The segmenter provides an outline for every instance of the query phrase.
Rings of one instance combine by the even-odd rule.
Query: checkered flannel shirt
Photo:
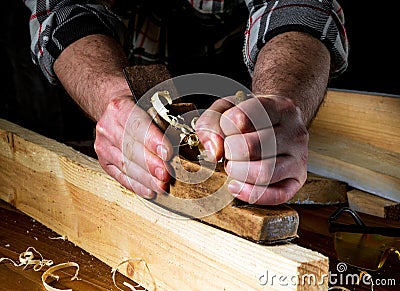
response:
[[[251,75],[252,74],[259,51],[265,43],[277,34],[289,31],[301,31],[306,32],[321,40],[330,51],[332,59],[331,74],[336,75],[345,70],[347,66],[348,46],[342,9],[335,0],[245,0],[249,13],[243,51],[244,61]],[[23,0],[25,4],[31,11],[30,23],[31,45],[31,53],[34,62],[40,66],[44,74],[51,83],[58,83],[57,78],[53,69],[54,62],[60,54],[68,45],[85,36],[93,34],[105,34],[123,42],[126,28],[122,20],[112,9],[112,5],[99,4],[99,1],[85,0]],[[134,47],[141,48],[146,53],[142,55],[151,61],[153,55],[157,54],[159,43],[159,33],[153,22],[153,33],[146,27],[133,32]],[[209,14],[224,14],[227,6],[240,3],[244,0],[188,0],[192,7],[200,13]],[[145,34],[141,29],[148,29]]]

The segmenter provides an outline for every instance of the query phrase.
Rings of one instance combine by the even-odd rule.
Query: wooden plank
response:
[[[400,153],[391,151],[376,147],[366,143],[349,138],[327,130],[317,132],[317,129],[311,128],[310,132],[308,170],[313,173],[348,183],[352,187],[368,192],[393,201],[400,202]]]
[[[322,132],[328,130],[335,134],[341,135],[391,151],[400,153],[400,96],[393,96],[370,94],[365,92],[343,91],[328,90],[325,98],[312,124],[312,128],[317,132]]]
[[[136,264],[134,274],[129,277],[150,290],[249,290],[259,290],[267,288],[271,290],[280,290],[285,282],[273,281],[269,280],[265,286],[260,285],[264,274],[300,279],[304,276],[314,276],[316,284],[292,286],[292,280],[284,287],[290,290],[327,290],[328,258],[318,253],[291,243],[273,246],[263,246],[199,222],[178,216],[161,208],[154,211],[154,205],[126,190],[104,172],[96,161],[66,146],[0,119],[0,198],[10,203],[76,244],[109,265],[114,267],[124,259],[141,257],[142,261]]]
[[[293,198],[288,201],[288,204],[320,204],[327,205],[332,204],[347,203],[347,184],[341,181],[320,176],[312,173],[308,173],[307,179],[305,183],[299,191],[295,194]]]
[[[391,220],[399,221],[400,215],[400,203],[387,199],[362,191],[355,189],[348,192],[348,199],[349,207],[354,210],[360,212]]]

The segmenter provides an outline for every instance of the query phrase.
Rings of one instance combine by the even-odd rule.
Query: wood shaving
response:
[[[56,279],[57,281],[59,280],[59,276],[53,274],[54,272],[64,268],[75,267],[76,271],[73,277],[70,279],[71,281],[75,280],[79,280],[77,276],[78,276],[79,270],[79,266],[77,263],[73,262],[69,262],[65,263],[61,263],[51,267],[45,271],[42,275],[42,283],[47,291],[72,291],[72,289],[59,289],[51,286],[46,283],[46,279],[49,277]]]
[[[124,291],[124,290],[117,286],[115,278],[117,272],[119,267],[127,263],[134,261],[144,262],[144,260],[139,258],[134,258],[132,259],[128,259],[121,262],[114,268],[111,269],[113,283],[115,287],[119,290]],[[142,287],[138,284],[135,286],[127,282],[123,282],[122,284],[131,290],[134,291],[136,290],[136,287]],[[149,272],[149,270],[147,264],[146,263],[146,267]]]
[[[54,240],[61,240],[66,241],[68,239],[67,236],[60,236],[56,237],[49,237],[49,239]]]
[[[167,104],[172,104],[172,99],[168,91],[157,91],[151,98],[151,102],[153,107],[160,116],[173,127],[181,132],[180,137],[181,141],[190,146],[199,146],[199,140],[196,134],[193,126],[195,122],[192,119],[191,126],[179,122],[185,120],[180,116],[174,116],[169,114],[168,115],[169,111],[160,100],[160,97],[162,97],[169,103]]]
[[[11,262],[14,266],[19,267],[24,266],[23,270],[24,268],[25,270],[28,266],[33,265],[33,270],[35,271],[39,271],[44,267],[53,265],[53,261],[51,260],[44,259],[42,255],[33,247],[28,247],[27,250],[19,255],[19,262],[17,262],[9,258],[4,257],[0,259],[0,263],[4,261],[6,261]],[[38,254],[40,258],[41,259],[34,259],[34,253]]]
[[[19,262],[13,260],[13,259],[5,257],[0,258],[0,262],[7,262],[11,263],[16,267],[23,267],[23,271],[29,266],[33,266],[33,270],[37,272],[42,270],[45,267],[50,267],[41,275],[42,283],[45,289],[49,291],[72,291],[72,289],[59,289],[51,286],[46,283],[46,279],[49,277],[55,278],[57,281],[60,277],[52,273],[56,271],[64,268],[73,267],[77,268],[75,275],[70,280],[77,280],[79,269],[79,265],[74,262],[63,263],[52,266],[53,262],[52,260],[44,259],[41,253],[37,251],[34,247],[28,247],[26,251],[21,253],[19,256]],[[35,254],[39,255],[39,259],[35,259]]]

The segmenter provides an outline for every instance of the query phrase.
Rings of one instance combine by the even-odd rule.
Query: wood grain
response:
[[[287,202],[289,204],[321,204],[325,205],[345,203],[347,202],[347,183],[341,181],[320,176],[312,173],[308,173],[307,179],[304,184],[300,189],[294,196],[294,197]]]
[[[174,175],[181,178],[171,182],[169,191],[169,195],[158,195],[155,202],[163,206],[185,215],[197,218],[202,221],[256,242],[266,244],[276,243],[285,240],[296,238],[299,221],[297,212],[286,205],[268,206],[251,205],[233,198],[227,188],[228,176],[221,165],[216,168],[208,168],[206,164],[202,166],[194,162],[189,161],[181,157],[175,156],[172,161],[172,167],[174,171]],[[203,176],[205,178],[195,183],[190,183],[193,174],[195,174],[196,179]]]
[[[135,267],[135,271],[131,278],[150,290],[239,290],[278,290],[282,287],[276,282],[271,286],[261,286],[258,278],[267,271],[272,274],[298,277],[307,274],[313,274],[319,283],[321,279],[323,284],[300,286],[293,286],[289,284],[288,289],[297,290],[327,290],[327,280],[322,280],[328,273],[328,258],[318,253],[291,243],[273,246],[264,246],[190,219],[185,219],[161,208],[154,211],[154,205],[128,191],[103,172],[97,161],[86,156],[62,144],[29,131],[4,120],[0,120],[0,198],[8,202],[58,233],[67,236],[70,241],[76,244],[112,267],[129,258],[140,258],[144,261]]]
[[[400,203],[390,200],[362,191],[355,189],[348,192],[348,199],[349,207],[354,210],[360,212],[383,218],[390,220],[394,220],[398,221],[400,217],[400,213],[399,209],[400,207]]]
[[[328,90],[325,98],[311,126],[317,132],[323,132],[327,130],[336,135],[348,137],[357,141],[369,144],[375,147],[381,148],[398,153],[400,153],[400,96],[390,96],[374,94],[369,94],[365,92],[343,91]]]
[[[330,178],[345,182],[354,188],[368,192],[393,201],[400,202],[400,153],[376,147],[367,143],[349,138],[328,130],[319,131],[311,127],[310,132],[308,170],[313,173]]]
[[[80,267],[78,281],[70,281],[76,269],[66,269],[58,273],[63,277],[57,282],[53,281],[50,285],[64,290],[70,288],[74,290],[95,291],[117,290],[112,281],[112,276],[110,267],[67,240],[57,239],[60,235],[46,227],[34,219],[19,211],[4,201],[0,200],[0,257],[5,257],[18,261],[19,255],[29,247],[33,247],[42,254],[43,258],[53,260],[54,264],[69,262],[76,262]],[[42,291],[44,290],[41,280],[41,276],[46,269],[37,272],[33,270],[31,266],[24,269],[24,266],[16,267],[7,262],[0,263],[0,290],[19,290]],[[125,280],[134,286],[138,284],[117,273],[116,282],[119,287]],[[38,258],[37,254],[34,255]]]

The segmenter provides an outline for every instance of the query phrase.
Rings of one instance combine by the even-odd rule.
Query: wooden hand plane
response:
[[[297,237],[297,231],[299,223],[299,217],[297,212],[285,204],[276,206],[267,206],[251,205],[232,197],[227,188],[228,175],[225,171],[222,163],[210,167],[203,165],[195,158],[198,154],[198,150],[183,145],[171,161],[171,168],[173,172],[173,177],[180,177],[180,179],[171,179],[168,194],[158,194],[153,201],[156,204],[176,212],[196,219],[255,242],[265,244],[275,244],[289,241]],[[148,90],[170,77],[164,66],[156,65],[136,66],[124,68],[124,73],[134,97],[141,96]],[[196,105],[188,103],[175,103],[168,107],[172,115],[195,110]],[[153,106],[148,106],[147,110],[161,130],[165,131],[168,125],[154,110]],[[193,182],[193,177],[197,176],[200,171],[208,177],[198,182]],[[140,84],[134,88],[131,84]],[[186,175],[186,179],[181,179]]]

